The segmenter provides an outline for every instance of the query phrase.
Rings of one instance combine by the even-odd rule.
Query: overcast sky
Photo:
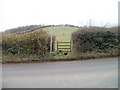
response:
[[[120,0],[0,0],[0,31],[4,31],[4,30],[21,26],[29,25],[33,25],[38,24],[36,25],[43,24],[45,25],[50,24],[71,24],[81,26],[86,25],[90,20],[91,19],[93,25],[104,25],[108,23],[110,23],[107,25],[113,26],[118,24],[118,1]]]

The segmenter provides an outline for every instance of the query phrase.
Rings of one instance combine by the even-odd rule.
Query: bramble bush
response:
[[[109,31],[109,29],[97,27],[92,28],[94,27],[90,27],[88,28],[84,28],[81,30],[75,31],[77,32],[72,33],[73,49],[73,51],[77,53],[82,52],[84,53],[85,52],[97,51],[100,52],[105,52],[110,49],[113,48],[118,48],[119,45],[118,34],[113,32]]]
[[[50,48],[50,36],[45,32],[41,30],[37,30],[39,31],[36,31],[24,34],[17,34],[3,35],[2,42],[2,49],[4,50],[2,50],[4,54],[12,53],[13,55],[18,54],[31,54],[35,55],[34,54],[42,56],[43,55],[46,53],[48,53]],[[55,42],[55,37],[53,37],[53,42],[54,40]],[[54,42],[53,43],[53,50],[54,48]]]

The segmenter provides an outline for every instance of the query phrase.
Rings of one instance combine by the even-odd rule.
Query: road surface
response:
[[[3,68],[3,78],[2,87],[5,88],[118,88],[118,58],[109,58],[107,59],[98,59],[94,60],[76,61],[64,62],[40,63],[22,64],[4,64],[2,70]]]

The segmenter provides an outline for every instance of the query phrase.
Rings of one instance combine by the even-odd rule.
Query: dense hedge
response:
[[[19,54],[35,54],[40,55],[40,56],[45,54],[45,53],[49,52],[50,46],[50,38],[47,33],[41,30],[33,32],[32,32],[25,34],[8,35],[6,36],[4,35],[2,39],[2,45],[3,53],[8,54],[6,53]],[[54,48],[54,42],[53,44],[53,50]],[[53,38],[54,40],[52,41],[55,41],[55,38]]]
[[[90,28],[85,28],[77,31],[73,33],[72,34],[73,48],[74,52],[78,52],[76,53],[81,52],[100,51],[106,51],[112,48],[118,48],[119,43],[118,38],[118,37],[117,33],[115,33],[108,30],[110,29],[102,28],[97,28],[99,27],[95,28],[91,27],[92,28],[88,27]]]

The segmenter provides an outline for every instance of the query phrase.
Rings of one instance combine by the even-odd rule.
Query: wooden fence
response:
[[[57,51],[61,50],[63,52],[71,52],[71,41],[67,42],[63,42],[57,41]]]

